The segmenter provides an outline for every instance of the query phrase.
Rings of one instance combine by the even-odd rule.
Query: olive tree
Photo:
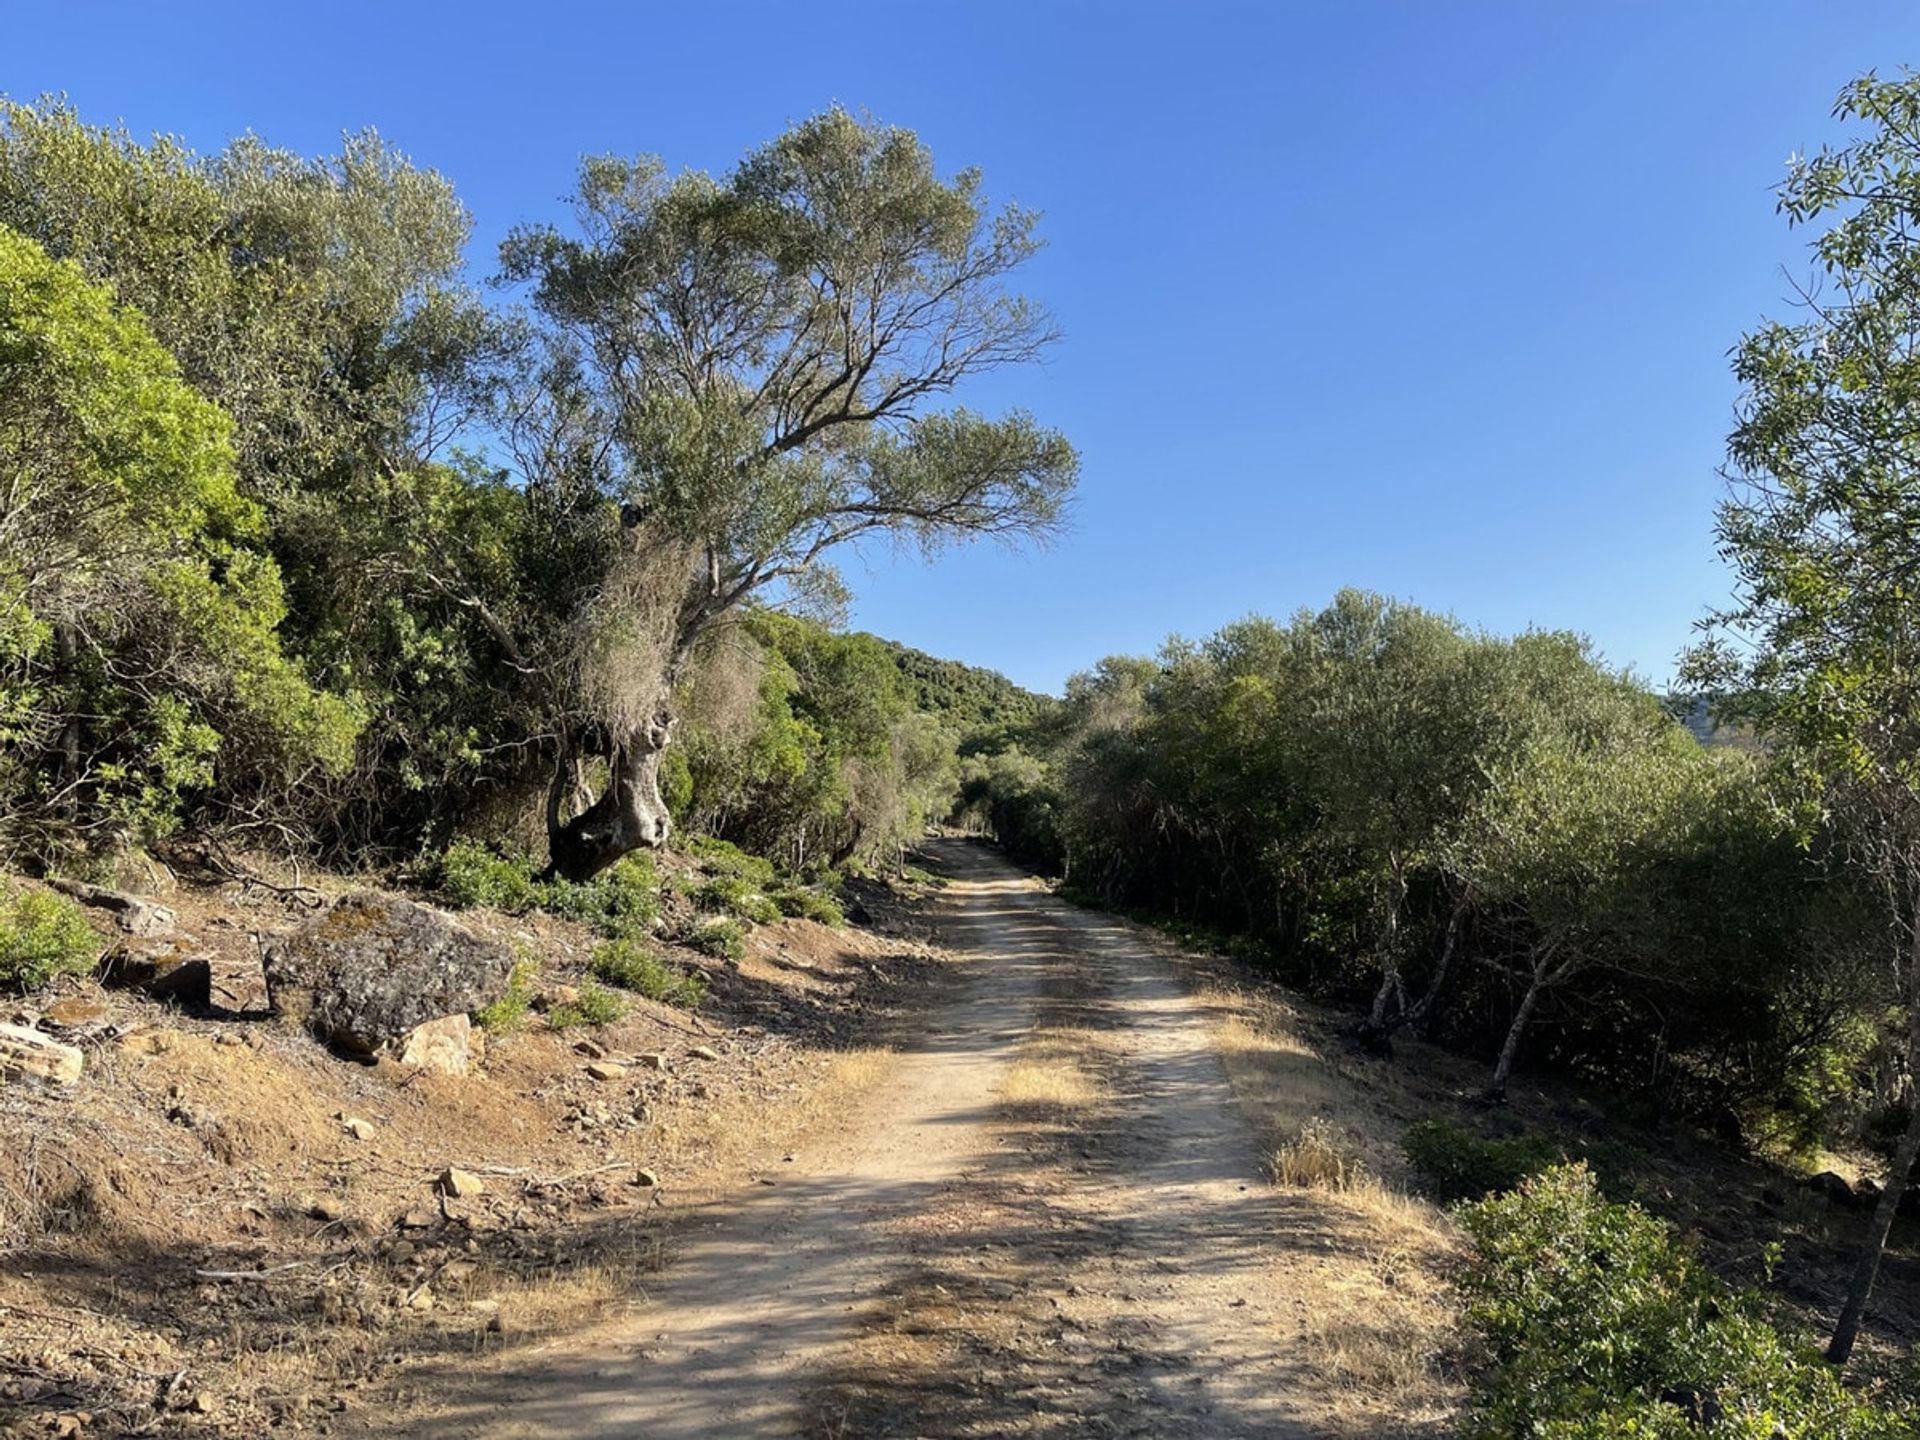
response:
[[[584,878],[668,833],[656,775],[673,727],[672,690],[703,632],[750,597],[789,600],[840,594],[829,557],[846,544],[884,535],[931,549],[958,537],[1044,535],[1058,520],[1078,467],[1070,444],[1020,411],[995,420],[938,403],[971,375],[1038,358],[1056,336],[1046,312],[1008,288],[1009,277],[1036,252],[1035,215],[1016,206],[990,209],[973,170],[943,180],[917,136],[834,109],[797,125],[719,179],[694,171],[670,176],[658,160],[603,157],[584,162],[573,198],[574,227],[521,229],[503,245],[503,277],[524,284],[546,333],[537,375],[502,422],[529,495],[566,532],[572,593],[563,623],[527,663],[546,668],[552,693],[554,766],[548,801],[549,852],[555,873]],[[606,762],[599,795],[586,790],[587,762]]]
[[[1739,709],[1763,736],[1824,776],[1827,810],[1852,865],[1888,896],[1893,920],[1885,967],[1887,993],[1904,1016],[1909,1091],[1920,1074],[1920,622],[1913,599],[1920,590],[1920,247],[1920,76],[1885,81],[1869,74],[1842,91],[1835,114],[1866,126],[1860,139],[1793,161],[1778,204],[1791,224],[1830,222],[1813,246],[1815,271],[1795,320],[1765,324],[1742,339],[1735,353],[1735,372],[1745,392],[1729,446],[1729,490],[1717,531],[1736,582],[1736,596],[1690,663],[1694,681],[1738,694]],[[1909,1120],[1866,1234],[1827,1356],[1838,1364],[1851,1355],[1891,1226],[1920,1149],[1920,1096],[1911,1096]]]

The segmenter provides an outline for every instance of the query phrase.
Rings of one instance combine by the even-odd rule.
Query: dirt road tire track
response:
[[[1278,1322],[1288,1303],[1269,1262],[1275,1245],[1297,1239],[1260,1174],[1256,1141],[1236,1111],[1202,1011],[1133,928],[1062,904],[980,847],[943,841],[938,856],[956,878],[942,898],[941,941],[962,958],[954,996],[902,1050],[873,1105],[835,1141],[783,1168],[776,1184],[691,1212],[674,1234],[674,1262],[635,1310],[592,1335],[517,1353],[478,1370],[395,1433],[441,1438],[660,1437],[1096,1435],[1305,1436],[1322,1434]],[[1077,1036],[1100,1097],[1078,1113],[1037,1115],[997,1097],[1010,1063],[1041,1036]]]

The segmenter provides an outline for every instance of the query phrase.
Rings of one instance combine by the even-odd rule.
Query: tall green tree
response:
[[[295,796],[261,797],[221,785],[225,821],[353,852],[412,849],[437,820],[464,812],[487,779],[510,780],[531,745],[504,622],[523,601],[519,572],[546,563],[538,552],[517,553],[520,507],[489,472],[458,462],[448,448],[484,406],[510,330],[461,278],[470,220],[445,178],[414,165],[371,131],[348,136],[337,155],[305,159],[246,136],[212,156],[197,156],[166,136],[148,140],[84,123],[64,101],[0,102],[0,222],[72,263],[139,312],[188,385],[228,414],[234,486],[261,510],[260,546],[276,560],[286,601],[281,641],[318,682],[367,714],[354,764],[342,773],[312,773]]]
[[[1844,1363],[1854,1347],[1891,1227],[1920,1146],[1920,884],[1920,531],[1920,236],[1920,77],[1883,80],[1869,73],[1841,93],[1835,115],[1865,127],[1858,139],[1794,160],[1778,198],[1790,224],[1826,224],[1813,246],[1816,270],[1797,319],[1765,324],[1740,341],[1734,367],[1745,394],[1729,445],[1731,494],[1720,512],[1718,537],[1736,578],[1736,596],[1691,664],[1697,682],[1738,693],[1742,715],[1824,778],[1826,804],[1851,861],[1889,897],[1896,941],[1886,958],[1887,993],[1904,1015],[1910,1119],[1870,1223],[1827,1354]]]
[[[237,489],[228,417],[190,388],[137,313],[115,304],[110,291],[24,237],[0,227],[0,558],[0,811],[35,834],[10,837],[23,848],[44,850],[89,839],[145,839],[172,827],[187,796],[212,788],[219,771],[250,773],[280,792],[305,767],[341,770],[350,754],[357,719],[349,706],[316,693],[279,648],[276,631],[286,612],[277,566],[263,548],[261,511]]]
[[[1077,471],[1068,442],[1020,412],[995,420],[938,404],[969,376],[1038,357],[1055,338],[1048,316],[1008,284],[1038,246],[1031,212],[986,204],[976,171],[944,179],[914,134],[833,110],[802,123],[746,158],[724,180],[693,172],[670,177],[658,160],[603,157],[585,163],[574,195],[575,227],[522,229],[502,248],[505,277],[524,284],[549,333],[536,385],[506,419],[526,486],[557,514],[602,516],[552,682],[556,758],[547,816],[553,870],[578,879],[667,834],[657,769],[673,730],[672,690],[705,630],[751,597],[833,596],[832,554],[862,538],[897,537],[930,549],[956,538],[1045,534],[1057,521]],[[584,764],[597,756],[607,765],[601,793],[586,801]]]

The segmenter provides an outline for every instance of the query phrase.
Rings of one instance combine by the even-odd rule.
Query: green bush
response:
[[[522,958],[513,966],[506,991],[497,999],[473,1013],[471,1019],[485,1030],[506,1033],[519,1028],[529,1011],[539,975],[539,963],[531,958]]]
[[[61,975],[83,973],[93,968],[101,947],[78,905],[64,896],[50,892],[0,887],[0,990],[23,992],[39,989]]]
[[[835,928],[843,928],[846,924],[846,918],[839,904],[831,897],[807,888],[791,886],[774,891],[769,898],[781,914],[809,919]]]
[[[634,940],[622,938],[608,941],[596,947],[591,960],[592,973],[602,980],[650,999],[688,1008],[696,1007],[706,995],[706,985],[700,978],[683,974],[669,966]]]
[[[590,981],[582,985],[577,1000],[553,1007],[547,1014],[547,1021],[552,1030],[563,1031],[583,1024],[598,1026],[613,1023],[625,1013],[626,1004],[616,992]]]
[[[1526,1135],[1495,1139],[1482,1137],[1450,1121],[1436,1118],[1419,1122],[1409,1129],[1402,1142],[1405,1154],[1433,1197],[1441,1201],[1476,1200],[1489,1194],[1509,1191],[1561,1158],[1555,1148],[1540,1137]]]
[[[541,887],[540,905],[550,913],[586,924],[606,938],[636,938],[649,932],[659,913],[660,886],[657,872],[649,856],[630,854],[589,882],[582,884],[558,879]]]
[[[772,923],[780,919],[781,911],[774,901],[739,876],[718,876],[700,883],[691,890],[688,897],[695,907],[703,912],[734,916],[756,924]]]
[[[542,887],[533,879],[530,861],[522,857],[505,857],[474,841],[459,841],[449,848],[439,862],[439,888],[459,908],[488,908],[519,914],[540,904]]]
[[[693,928],[683,939],[683,943],[695,951],[717,958],[738,962],[744,959],[746,954],[746,939],[744,930],[737,921],[729,919],[709,920]]]
[[[686,853],[701,861],[708,873],[745,880],[751,887],[764,891],[776,885],[777,873],[773,864],[762,857],[750,854],[725,841],[705,836],[695,836],[687,841],[684,847]]]
[[[1490,1362],[1476,1378],[1475,1404],[1465,1433],[1474,1440],[1695,1440],[1913,1440],[1912,1425],[1849,1394],[1813,1350],[1789,1342],[1769,1323],[1760,1296],[1729,1289],[1676,1242],[1668,1226],[1634,1206],[1608,1203],[1585,1165],[1554,1166],[1510,1192],[1462,1208],[1458,1214],[1478,1253],[1463,1281],[1469,1323],[1485,1342]]]
[[[503,856],[478,843],[464,840],[450,847],[439,863],[439,884],[443,893],[459,908],[489,908],[517,914],[536,908],[587,925],[609,939],[647,934],[659,912],[659,880],[651,859],[643,855],[629,855],[589,882],[579,883],[558,879],[547,882],[536,880],[528,858]]]

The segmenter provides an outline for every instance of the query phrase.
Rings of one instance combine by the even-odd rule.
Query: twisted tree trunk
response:
[[[671,820],[658,786],[658,766],[671,737],[671,719],[664,713],[635,734],[613,745],[608,756],[610,772],[606,790],[584,810],[566,819],[566,811],[577,786],[577,759],[570,753],[560,757],[548,792],[547,821],[550,860],[546,875],[584,883],[635,849],[664,846],[671,829]]]

